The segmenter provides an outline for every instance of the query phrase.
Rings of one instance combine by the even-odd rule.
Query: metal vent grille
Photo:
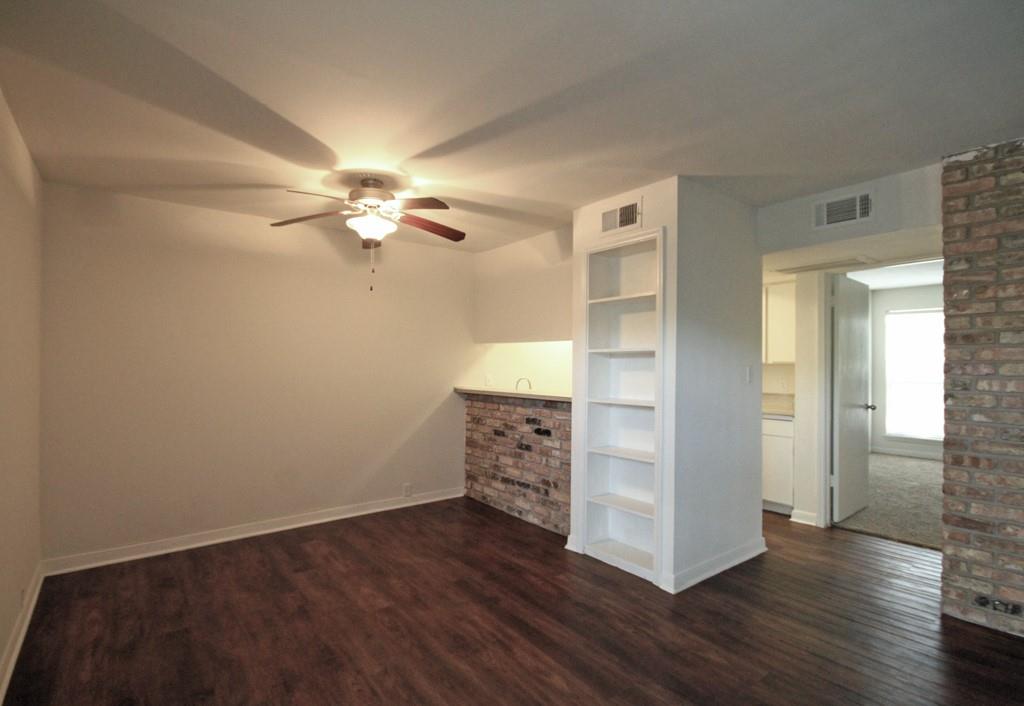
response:
[[[872,200],[870,194],[862,194],[815,204],[814,209],[814,224],[816,228],[852,222],[867,218],[871,215],[872,207]]]
[[[636,224],[638,219],[638,206],[637,202],[618,208],[618,225],[620,228]]]
[[[606,232],[623,228],[635,225],[639,222],[639,204],[635,202],[618,208],[607,211],[602,213],[602,232]]]
[[[858,198],[859,208],[859,212],[858,217],[862,219],[870,216],[872,207],[872,201],[869,194],[863,194]]]

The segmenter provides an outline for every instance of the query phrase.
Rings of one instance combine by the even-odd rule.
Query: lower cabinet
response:
[[[794,463],[793,424],[792,420],[763,419],[762,424],[762,464],[763,498],[766,509],[789,512],[792,508],[793,502],[793,469]]]

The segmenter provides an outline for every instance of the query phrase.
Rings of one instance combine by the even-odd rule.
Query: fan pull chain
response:
[[[373,276],[375,273],[375,247],[370,247],[370,257],[371,273],[369,290],[374,292],[373,280]]]

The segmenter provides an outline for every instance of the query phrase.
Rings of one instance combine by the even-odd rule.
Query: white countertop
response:
[[[530,391],[519,391],[505,390],[494,388],[477,388],[455,387],[454,392],[461,394],[484,395],[513,398],[533,399],[562,402],[572,402],[572,396],[548,394]]]

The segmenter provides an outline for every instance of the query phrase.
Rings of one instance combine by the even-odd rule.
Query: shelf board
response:
[[[634,573],[649,574],[653,569],[653,555],[649,552],[615,540],[608,539],[587,544],[584,552],[617,567]]]
[[[653,291],[648,291],[631,294],[628,294],[597,298],[589,300],[588,304],[599,304],[649,298],[653,298],[657,296],[657,293]]]
[[[615,355],[632,355],[643,354],[654,355],[655,351],[654,347],[641,347],[637,348],[592,348],[587,351],[592,354]]]
[[[654,408],[655,404],[653,400],[614,398],[593,398],[588,401],[594,404],[617,406],[624,406],[648,408]]]
[[[589,502],[595,503],[620,510],[646,518],[653,519],[654,515],[654,507],[653,503],[632,498],[625,496],[610,493],[596,496],[589,498]]]
[[[608,456],[649,463],[653,463],[655,459],[655,452],[622,447],[606,446],[600,447],[590,447],[589,452]]]

